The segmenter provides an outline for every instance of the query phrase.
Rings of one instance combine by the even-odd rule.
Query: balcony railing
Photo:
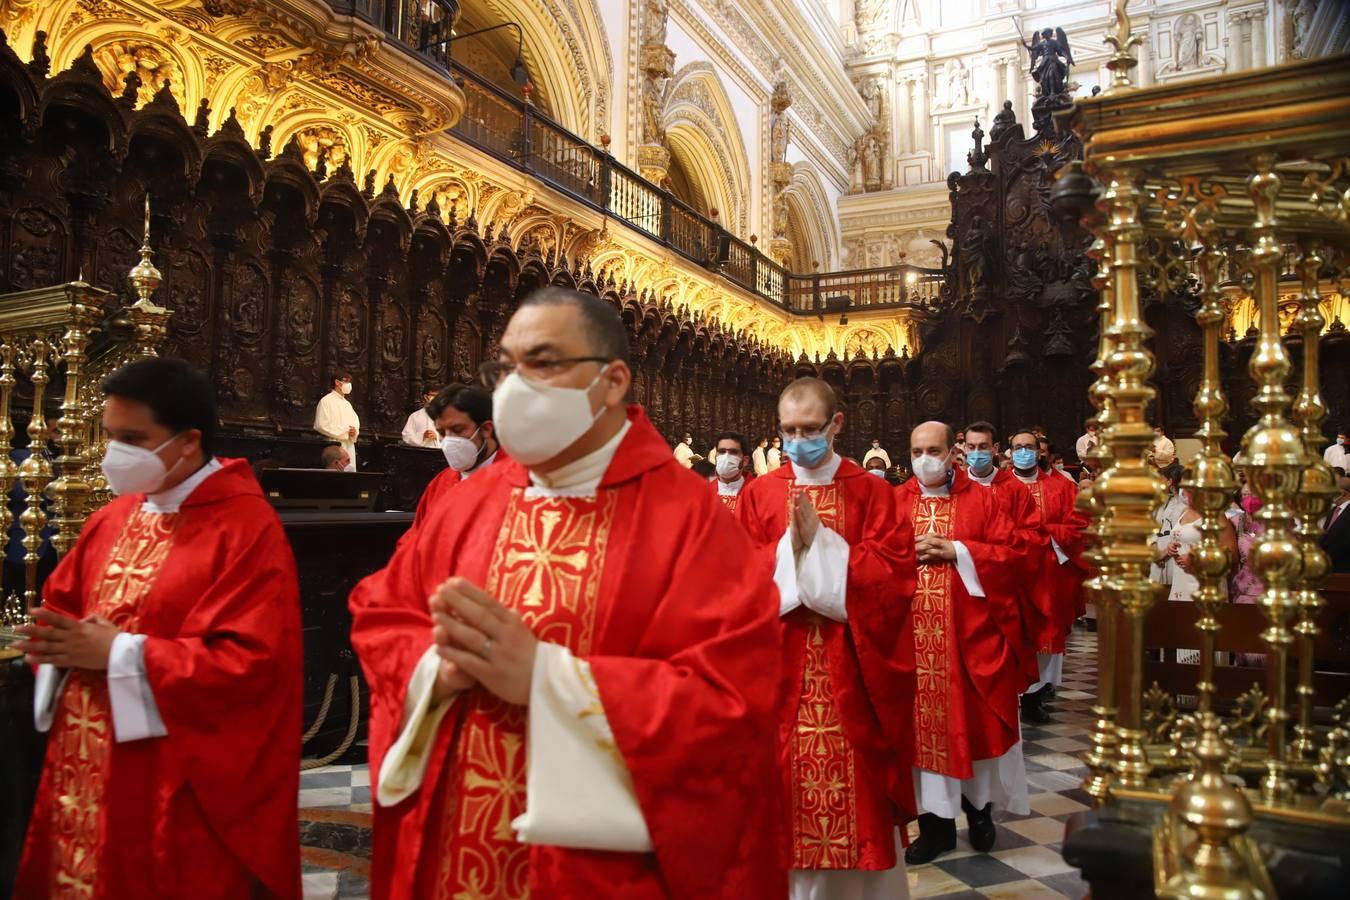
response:
[[[465,113],[451,132],[489,154],[527,172],[563,192],[675,250],[691,262],[715,272],[774,305],[796,314],[820,314],[847,309],[932,306],[939,300],[943,271],[908,265],[813,275],[793,274],[749,244],[614,159],[609,153],[593,146],[547,118],[534,107],[452,61],[451,69],[462,84],[466,99]],[[836,301],[846,296],[848,304]]]
[[[386,33],[437,66],[448,69],[450,64],[450,46],[448,42],[459,14],[460,5],[458,0],[350,0],[355,11],[365,4],[369,4],[368,18],[381,25]],[[340,0],[333,5],[342,5]]]

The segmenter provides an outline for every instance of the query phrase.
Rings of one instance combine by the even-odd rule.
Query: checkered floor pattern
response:
[[[1086,897],[1089,888],[1059,854],[1068,816],[1089,806],[1089,797],[1080,789],[1085,770],[1078,757],[1089,746],[1090,710],[1097,684],[1095,635],[1077,630],[1069,640],[1062,685],[1050,707],[1054,722],[1044,727],[1023,726],[1023,735],[1032,815],[1018,816],[995,810],[998,840],[990,854],[975,853],[966,840],[964,820],[958,820],[958,848],[928,865],[910,868],[908,875],[911,898],[1030,900]],[[328,766],[302,773],[300,796],[304,891],[306,900],[355,900],[367,897],[371,792],[368,766]]]

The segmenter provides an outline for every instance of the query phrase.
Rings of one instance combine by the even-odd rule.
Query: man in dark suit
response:
[[[1324,533],[1320,540],[1320,545],[1330,558],[1331,571],[1338,573],[1350,572],[1350,478],[1345,470],[1339,467],[1332,467],[1340,493],[1333,502],[1327,516],[1323,521]]]

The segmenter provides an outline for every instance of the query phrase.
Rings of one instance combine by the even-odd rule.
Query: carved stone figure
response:
[[[1053,98],[1065,92],[1070,68],[1074,63],[1067,38],[1062,28],[1045,28],[1038,34],[1033,34],[1032,42],[1024,45],[1030,53],[1031,65],[1030,75],[1037,82],[1041,98]]]
[[[643,144],[663,146],[665,142],[664,115],[665,87],[666,78],[649,73],[644,77],[642,97],[643,111]]]
[[[775,113],[771,131],[771,162],[785,162],[786,147],[789,139],[789,123],[785,112]]]
[[[1176,68],[1179,72],[1197,67],[1200,63],[1203,46],[1203,35],[1198,17],[1191,12],[1177,19],[1173,31]]]
[[[950,61],[947,70],[948,96],[948,106],[953,107],[963,107],[971,104],[971,73],[958,57]]]
[[[992,242],[992,235],[982,216],[974,215],[969,225],[961,248],[964,258],[968,294],[972,296],[988,294],[988,260]]]
[[[879,137],[875,131],[870,131],[862,137],[860,153],[864,186],[870,190],[877,188],[880,184],[882,179],[882,167],[881,163],[882,147]]]
[[[646,7],[644,21],[643,43],[664,45],[667,37],[667,0],[646,0]]]
[[[1013,109],[1013,104],[1011,100],[1004,101],[1002,110],[995,116],[994,122],[989,135],[991,143],[998,140],[1003,134],[1016,124],[1016,115]]]

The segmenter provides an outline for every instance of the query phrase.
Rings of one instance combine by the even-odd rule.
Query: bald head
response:
[[[927,421],[917,426],[912,430],[910,441],[912,457],[920,455],[932,449],[937,451],[936,455],[945,455],[955,443],[955,433],[951,426],[939,421]]]

